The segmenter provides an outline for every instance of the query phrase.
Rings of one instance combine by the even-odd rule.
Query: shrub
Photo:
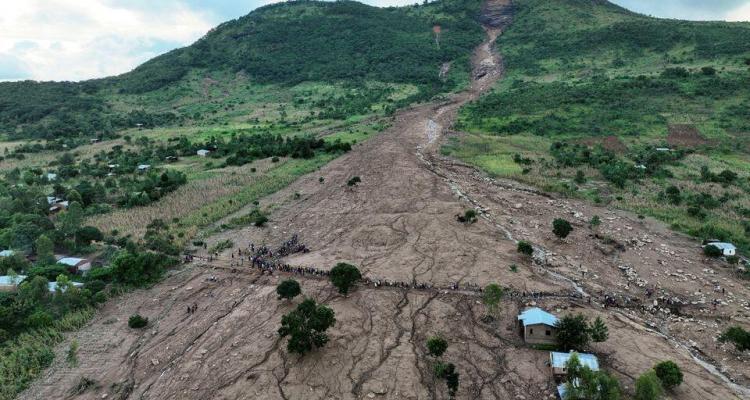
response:
[[[683,374],[680,369],[679,366],[672,361],[664,361],[655,365],[654,370],[656,375],[665,389],[669,390],[679,385],[683,382]]]
[[[601,225],[601,220],[599,216],[598,215],[594,215],[589,222],[589,224],[592,228],[597,227],[600,225]]]
[[[728,342],[733,343],[738,351],[750,350],[750,332],[749,332],[738,326],[734,326],[729,328],[719,336],[719,341],[723,343]]]
[[[290,300],[297,296],[301,294],[301,289],[299,284],[296,280],[292,279],[282,281],[277,287],[276,290],[279,299],[283,299]]]
[[[490,314],[495,315],[499,312],[500,308],[500,304],[505,294],[505,290],[497,284],[491,283],[486,286],[482,294],[482,301],[487,308]]]
[[[330,279],[334,286],[338,288],[339,293],[346,295],[354,284],[361,279],[361,275],[356,266],[345,263],[339,263],[330,270]]]
[[[635,400],[657,400],[661,398],[662,392],[661,383],[653,370],[651,370],[638,377],[635,383]]]
[[[271,162],[275,163],[279,162],[279,157],[275,156],[271,158]]]
[[[710,66],[700,68],[703,75],[711,76],[716,75],[716,71],[717,72],[715,68]]]
[[[432,356],[437,357],[441,357],[448,348],[448,342],[440,336],[433,336],[428,339],[426,345],[427,345],[428,353]]]
[[[434,370],[436,376],[440,379],[444,379],[448,387],[449,394],[450,398],[455,398],[455,396],[459,386],[459,375],[453,363],[444,363],[440,362],[435,365]]]
[[[558,238],[563,239],[567,237],[571,233],[573,229],[571,225],[567,220],[558,218],[553,221],[553,232]]]
[[[722,250],[716,246],[710,244],[705,246],[704,245],[703,251],[706,256],[714,258],[721,257],[723,254]]]
[[[533,246],[529,243],[525,241],[519,241],[517,245],[517,251],[522,254],[529,256],[531,256],[532,255],[534,251]]]
[[[477,214],[475,210],[471,209],[470,210],[466,210],[463,215],[461,215],[457,216],[457,220],[462,223],[470,224],[476,222],[477,220]]]
[[[360,184],[361,180],[359,176],[354,176],[347,181],[347,186],[351,187],[356,186],[359,182]]]
[[[145,318],[138,314],[135,314],[130,317],[128,321],[128,325],[130,328],[137,329],[143,328],[147,326],[148,324],[148,318]]]

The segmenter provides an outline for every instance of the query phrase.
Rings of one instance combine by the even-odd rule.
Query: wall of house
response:
[[[526,325],[524,334],[525,333],[524,337],[526,343],[535,344],[554,344],[556,340],[555,332],[555,328],[553,327],[542,324],[537,324],[535,325]]]

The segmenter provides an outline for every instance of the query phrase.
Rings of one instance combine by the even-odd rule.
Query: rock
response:
[[[151,359],[151,363],[154,367],[155,366],[159,365],[159,363],[158,359]]]
[[[367,395],[367,397],[371,399],[376,397],[376,394],[373,392],[369,392]]]

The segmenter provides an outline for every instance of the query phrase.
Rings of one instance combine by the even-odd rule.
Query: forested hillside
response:
[[[663,219],[679,229],[699,237],[731,240],[748,247],[750,206],[747,202],[750,134],[750,41],[750,23],[696,22],[657,19],[633,13],[604,1],[574,0],[518,0],[515,21],[499,42],[507,70],[505,79],[490,94],[462,109],[458,125],[472,134],[444,149],[499,176],[509,176],[552,190],[628,208]]]
[[[46,83],[28,82],[0,83],[0,131],[12,138],[50,138],[105,135],[137,123],[150,127],[194,122],[194,113],[157,101],[155,106],[147,101],[135,101],[133,105],[123,108],[117,96],[144,95],[148,98],[159,97],[159,92],[171,87],[187,86],[191,79],[240,73],[255,84],[293,85],[308,81],[341,84],[351,87],[364,87],[366,82],[396,83],[417,85],[419,90],[410,100],[421,100],[440,92],[453,90],[468,80],[468,51],[483,39],[481,28],[474,21],[480,2],[473,0],[449,0],[418,6],[382,9],[348,1],[334,2],[288,2],[263,7],[242,18],[222,24],[208,33],[193,45],[160,56],[121,76],[78,83]],[[453,61],[452,73],[439,78],[440,66]],[[441,25],[440,41],[436,43],[432,27]]]

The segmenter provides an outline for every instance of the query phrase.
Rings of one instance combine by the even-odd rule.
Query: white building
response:
[[[210,150],[204,149],[199,149],[196,154],[199,156],[204,157],[208,156],[209,153],[210,155]]]

